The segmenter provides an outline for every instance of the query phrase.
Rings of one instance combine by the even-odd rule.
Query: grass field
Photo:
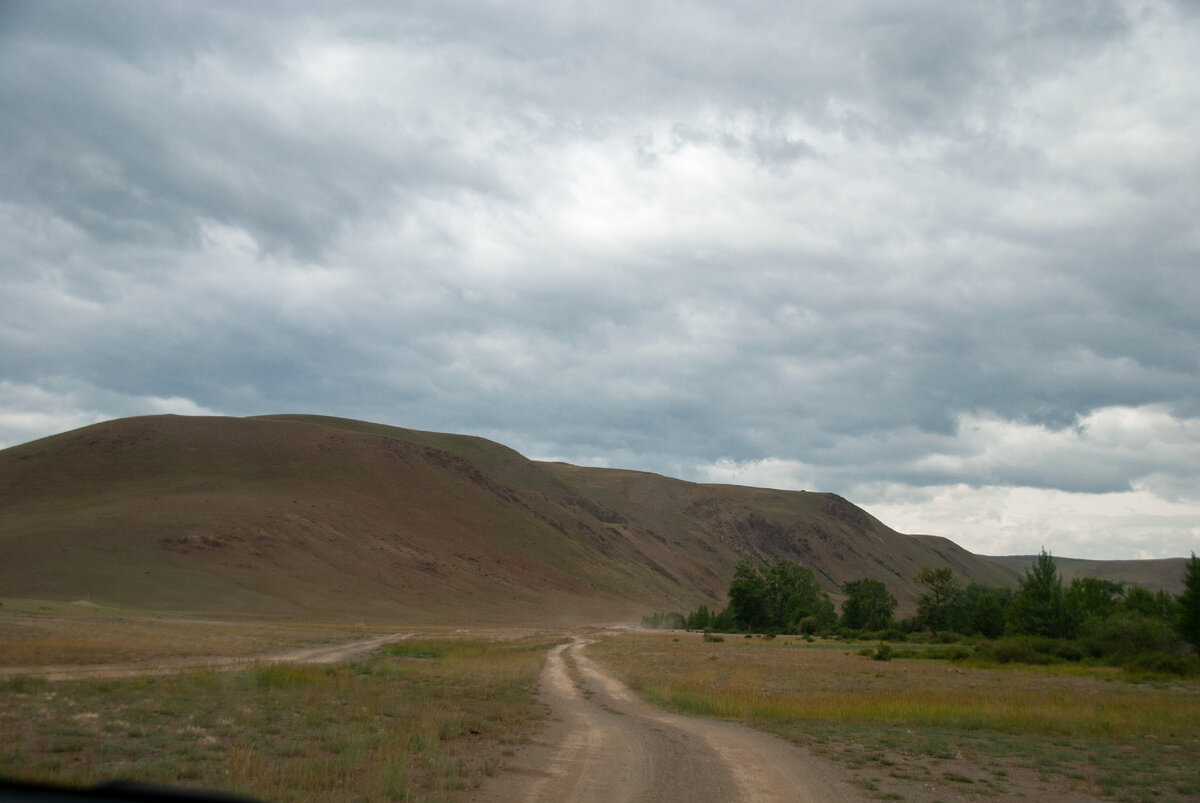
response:
[[[105,607],[83,602],[68,603],[52,601],[6,599],[0,602],[0,666],[86,665],[152,661],[199,656],[219,656],[232,657],[259,654],[276,649],[344,642],[363,634],[363,627],[320,623],[252,620],[212,620],[145,612],[141,610]]]
[[[783,736],[848,767],[863,792],[879,798],[902,799],[931,786],[959,795],[1046,795],[1058,790],[1131,801],[1200,800],[1200,684],[1194,681],[1129,682],[1114,670],[986,669],[927,660],[875,661],[858,654],[858,646],[784,638],[769,640],[728,637],[722,642],[705,642],[695,633],[632,633],[606,639],[589,647],[589,654],[649,700],[679,713],[736,719]]]
[[[334,667],[262,666],[236,671],[194,671],[172,676],[126,680],[47,683],[31,676],[0,682],[0,777],[79,785],[115,779],[235,791],[271,800],[440,800],[496,771],[511,745],[524,741],[544,711],[536,701],[535,683],[551,640],[528,637],[505,640],[419,639],[391,645],[369,660]]]
[[[527,739],[547,712],[536,700],[536,678],[557,635],[416,630],[411,638],[385,647],[364,660],[333,666],[263,665],[238,669],[200,669],[135,679],[46,682],[34,674],[0,681],[0,776],[81,785],[112,778],[244,792],[269,800],[437,800],[450,798],[499,770],[514,745]],[[696,633],[628,632],[589,645],[588,654],[651,701],[681,713],[736,719],[782,736],[842,765],[869,798],[923,800],[969,796],[1044,799],[1066,792],[1129,801],[1200,801],[1200,682],[1130,679],[1116,670],[1081,666],[993,668],[930,660],[871,661],[856,645],[782,637],[705,641]],[[352,625],[194,620],[78,605],[5,600],[0,608],[0,665],[145,664],[194,656],[259,654],[282,648],[353,640],[361,631]]]

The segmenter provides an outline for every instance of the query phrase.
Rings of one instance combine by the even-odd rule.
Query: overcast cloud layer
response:
[[[433,4],[5,2],[0,12],[0,445],[10,445],[107,418],[161,412],[243,415],[307,411],[494,438],[532,457],[655,471],[688,479],[836,491],[903,531],[943,534],[974,551],[1114,558],[1184,556],[1200,544],[1200,17],[1188,2],[543,3],[438,2]]]

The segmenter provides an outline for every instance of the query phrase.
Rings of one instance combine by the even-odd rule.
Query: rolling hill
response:
[[[246,418],[156,416],[109,421],[0,451],[0,597],[94,601],[189,613],[374,621],[568,624],[628,620],[650,611],[720,605],[738,559],[792,559],[812,568],[821,584],[834,595],[843,581],[869,576],[884,581],[908,611],[915,602],[914,574],[923,566],[951,565],[966,581],[1011,586],[1018,575],[1011,567],[971,554],[943,537],[902,535],[837,495],[691,483],[647,473],[531,461],[501,444],[474,437],[415,431],[335,418],[287,415]]]
[[[1093,577],[1114,582],[1142,586],[1153,590],[1164,589],[1176,596],[1184,591],[1184,576],[1187,559],[1179,558],[1137,560],[1093,560],[1054,556],[1054,561],[1065,584],[1076,578]],[[1010,569],[1023,577],[1037,559],[1036,555],[1018,556],[983,556],[987,560]]]

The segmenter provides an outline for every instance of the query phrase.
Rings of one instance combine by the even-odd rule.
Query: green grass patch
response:
[[[439,657],[439,651],[434,647],[427,645],[407,643],[388,644],[383,648],[386,654],[396,657],[415,659],[435,659]]]
[[[39,692],[46,687],[46,682],[43,677],[35,676],[21,676],[0,681],[0,693],[31,694]]]

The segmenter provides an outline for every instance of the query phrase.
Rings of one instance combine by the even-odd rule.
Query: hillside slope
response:
[[[1151,590],[1164,589],[1176,596],[1184,591],[1184,578],[1187,558],[1174,558],[1143,560],[1093,560],[1053,556],[1054,560],[1065,585],[1077,578],[1093,577],[1129,585],[1141,586]],[[985,559],[1012,571],[1023,577],[1037,560],[1037,555],[1017,556],[980,556]]]
[[[645,473],[534,462],[499,444],[473,437],[413,431],[362,422],[311,416],[272,416],[247,419],[159,416],[107,422],[0,451],[0,596],[107,602],[174,611],[359,620],[562,623],[627,620],[649,611],[721,604],[737,559],[792,559],[811,567],[830,593],[846,580],[872,576],[885,582],[907,610],[914,604],[913,577],[921,566],[951,565],[967,581],[1011,586],[1017,575],[942,538],[900,535],[837,495],[694,484]]]

